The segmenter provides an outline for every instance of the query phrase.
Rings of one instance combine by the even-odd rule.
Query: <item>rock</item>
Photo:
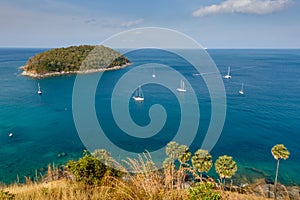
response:
[[[59,153],[57,155],[58,159],[59,158],[67,156],[67,153],[63,152]]]
[[[292,186],[287,188],[289,195],[290,199],[293,200],[297,200],[295,199],[299,200],[300,198],[300,188],[296,186]]]
[[[274,182],[272,178],[270,177],[266,177],[265,180],[266,185],[267,184],[271,184],[274,185]]]
[[[242,188],[248,186],[246,185],[250,185],[247,183],[243,183],[239,186]]]
[[[255,183],[249,184],[245,184],[243,188],[241,184],[239,193],[247,194],[251,195],[260,196],[267,198],[274,198],[274,182],[272,179],[268,180],[265,180],[270,177],[268,177],[264,179],[257,179]],[[285,186],[279,183],[278,182],[277,189],[277,200],[300,200],[300,187],[298,186]]]

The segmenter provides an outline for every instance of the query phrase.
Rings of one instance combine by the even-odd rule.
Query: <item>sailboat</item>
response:
[[[244,84],[242,82],[241,91],[240,89],[239,94],[244,95],[244,91],[243,86]]]
[[[181,80],[180,83],[180,88],[177,88],[177,91],[182,92],[186,92],[185,84],[183,80]]]
[[[141,86],[139,86],[139,87],[136,91],[134,96],[133,97],[134,100],[139,102],[144,101],[143,92],[142,94]]]
[[[153,69],[152,76],[154,79],[156,77],[155,70],[156,69]]]
[[[230,72],[230,67],[228,67],[228,70],[227,75],[224,76],[224,78],[229,79],[231,79]]]
[[[37,92],[40,96],[42,93],[42,92],[40,88],[40,84],[38,82],[38,91]]]

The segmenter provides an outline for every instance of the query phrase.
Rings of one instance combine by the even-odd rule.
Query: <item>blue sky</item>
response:
[[[151,0],[130,0],[126,1],[114,0],[93,0],[87,1],[75,0],[0,0],[0,47],[57,47],[84,44],[98,44],[107,38],[122,31],[134,28],[149,27],[160,27],[173,29],[181,32],[193,38],[205,47],[212,48],[300,48],[300,1],[296,0]]]

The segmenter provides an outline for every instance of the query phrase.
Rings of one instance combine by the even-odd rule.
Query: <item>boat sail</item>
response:
[[[230,65],[228,68],[227,75],[224,76],[224,78],[229,79],[231,79],[230,72]]]
[[[242,82],[241,91],[240,89],[239,94],[244,95],[244,87],[243,89],[244,84]]]
[[[134,100],[139,102],[144,101],[143,93],[141,87],[142,86],[139,86],[135,93],[135,95],[133,97]]]
[[[37,92],[40,96],[42,94],[41,87],[40,89],[40,84],[38,82],[38,91]]]
[[[176,91],[182,92],[186,92],[185,84],[183,80],[181,80],[180,83],[180,87],[176,89],[178,90]]]

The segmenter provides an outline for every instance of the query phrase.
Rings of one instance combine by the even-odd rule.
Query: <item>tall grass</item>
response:
[[[0,190],[14,195],[12,199],[21,200],[70,200],[74,199],[87,200],[105,200],[109,199],[116,200],[159,200],[157,199],[173,200],[190,199],[187,189],[180,187],[176,187],[176,183],[178,171],[174,168],[158,170],[153,162],[149,153],[145,153],[136,159],[128,159],[123,162],[127,166],[122,168],[123,177],[113,177],[106,174],[98,185],[86,185],[72,179],[72,175],[67,171],[63,171],[53,166],[48,166],[48,173],[39,182],[29,181],[25,184],[14,184],[7,186],[2,186]],[[248,200],[265,199],[258,197],[233,193],[218,191],[221,192],[222,199],[250,199]]]

